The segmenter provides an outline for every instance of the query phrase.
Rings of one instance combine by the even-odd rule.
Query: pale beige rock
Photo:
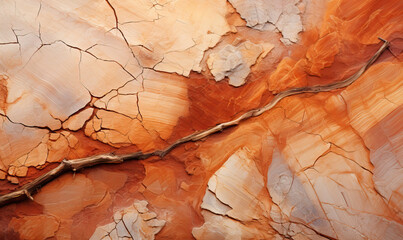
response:
[[[145,0],[141,0],[134,2],[128,1],[130,2],[124,2],[116,0],[111,0],[110,3],[117,9],[119,13],[119,23],[123,25],[132,22],[140,22],[144,21],[147,22],[151,22],[159,19],[160,18],[158,9],[159,11],[165,6],[159,5],[164,4],[159,1],[151,1]]]
[[[93,107],[94,105],[97,109],[98,108],[106,109],[107,107],[108,102],[114,97],[116,97],[118,94],[117,90],[112,90],[101,98],[100,98],[93,103]]]
[[[403,152],[400,143],[403,141],[401,132],[402,130],[402,124],[398,123],[402,120],[402,111],[400,106],[396,111],[380,122],[368,131],[363,138],[370,151],[370,160],[375,166],[373,180],[377,190],[385,199],[400,218],[403,219],[402,208],[403,210],[403,204],[400,198],[403,194],[403,189],[402,185],[403,179],[403,171],[402,164]]]
[[[221,239],[230,240],[253,239],[270,239],[271,235],[266,231],[260,231],[255,228],[246,226],[240,222],[224,216],[214,214],[207,211],[201,211],[206,223],[199,227],[193,228],[192,233],[195,239],[202,240],[212,240]]]
[[[208,189],[207,189],[205,194],[203,198],[203,203],[202,201],[201,207],[202,209],[206,209],[216,214],[223,215],[224,215],[232,209],[231,207],[227,205],[222,202],[216,197],[215,193]]]
[[[141,75],[132,81],[130,81],[122,87],[118,89],[118,93],[123,95],[128,94],[135,94],[139,92],[144,90],[143,87],[143,75]]]
[[[139,117],[139,113],[137,105],[138,103],[138,97],[139,96],[130,94],[131,95],[122,95],[118,94],[110,99],[107,104],[106,109],[109,110],[120,113],[131,118],[137,118]]]
[[[256,63],[256,61],[263,51],[263,47],[259,45],[253,43],[248,41],[242,43],[236,47],[232,45],[227,45],[219,51],[215,53],[211,53],[207,61],[208,66],[216,81],[220,81],[226,77],[230,78],[229,79],[229,84],[238,87],[245,83],[246,79],[250,72],[250,67]]]
[[[40,1],[32,1],[28,2],[15,0],[17,1],[2,1],[1,8],[0,7],[1,14],[0,21],[2,22],[1,35],[4,35],[4,45],[2,44],[0,48],[0,70],[10,74],[17,72],[13,70],[21,69],[26,63],[32,55],[41,45],[41,43],[38,32],[38,23],[35,19],[37,15],[37,12],[40,7]]]
[[[143,214],[140,216],[144,219],[143,220],[147,221],[153,219],[157,217],[157,214],[153,212],[148,212]]]
[[[300,9],[295,5],[301,0],[230,0],[230,2],[240,14],[242,18],[246,20],[248,26],[257,29],[268,30],[272,30],[274,29],[273,25],[282,33],[284,41],[283,42],[287,44],[298,42],[298,33],[303,30],[300,14]]]
[[[48,127],[54,130],[61,127],[61,121],[65,120],[71,115],[86,105],[90,99],[89,93],[81,83],[79,79],[79,66],[80,54],[78,50],[72,49],[60,42],[41,47],[32,57],[22,70],[10,75],[8,83],[8,96],[7,101],[9,104],[7,115],[13,121],[22,123],[26,125]],[[37,116],[35,118],[29,117],[33,115]]]
[[[272,225],[277,231],[281,232],[286,231],[282,235],[289,236],[287,229],[282,223],[287,223],[288,221],[301,222],[316,230],[328,236],[335,236],[335,233],[330,230],[331,226],[325,215],[321,209],[320,204],[315,196],[315,192],[311,189],[304,189],[304,183],[306,182],[306,178],[301,179],[294,175],[285,162],[279,153],[275,150],[273,157],[268,173],[267,180],[267,186],[274,204],[279,205],[277,206],[273,205],[270,215],[274,222],[281,224],[279,229],[276,225]]]
[[[291,44],[296,42],[299,40],[298,33],[304,30],[303,29],[300,14],[300,9],[295,5],[301,0],[285,0],[287,1],[281,1],[282,5],[283,4],[280,17],[279,18],[275,25],[281,33],[283,37],[281,41],[286,44]]]
[[[248,153],[249,149],[242,149],[233,154],[225,163],[209,180],[205,198],[203,200],[202,208],[237,219],[241,221],[250,221],[253,219],[259,219],[262,209],[265,209],[261,201],[259,201],[257,197],[264,188],[264,183],[262,175],[258,171],[254,162],[252,159],[252,154]],[[215,201],[210,199],[216,197]],[[213,194],[216,196],[211,196]]]
[[[124,13],[124,21],[120,26],[130,44],[136,46],[136,45],[146,49],[148,54],[147,59],[155,59],[152,63],[147,65],[159,71],[174,72],[188,77],[191,70],[197,71],[201,71],[200,62],[203,57],[204,51],[213,46],[218,42],[221,36],[230,30],[225,18],[226,10],[226,2],[222,0],[216,1],[211,0],[202,2],[194,0],[180,0],[178,1],[170,1],[156,7],[149,7],[150,3],[144,4],[140,2],[126,3],[121,3],[113,0],[112,6],[116,2],[116,8],[117,12],[137,12],[133,15]],[[147,18],[139,20],[144,13],[139,14],[138,12],[146,12]],[[151,31],[144,29],[154,29]]]
[[[393,234],[398,235],[402,233],[403,227],[397,223],[389,220],[385,217],[389,211],[382,198],[372,190],[374,186],[362,186],[361,182],[371,182],[372,174],[362,169],[355,163],[336,154],[331,153],[320,159],[315,166],[316,171],[312,170],[307,171],[308,178],[313,179],[312,183],[325,211],[335,228],[338,238],[352,238],[356,239],[361,238],[366,238],[381,239],[383,235],[388,235]],[[368,224],[374,224],[374,226],[367,228]],[[352,171],[356,174],[344,174]],[[317,176],[318,171],[321,176]],[[376,224],[380,228],[375,228]]]
[[[127,82],[133,79],[132,75],[125,71],[125,69],[113,62],[105,61],[95,58],[89,54],[81,54],[80,63],[80,78],[81,82],[90,93],[94,96],[98,97],[102,97],[113,89],[117,89],[124,86]]]
[[[110,223],[110,224],[105,225],[101,227],[98,227],[93,234],[90,239],[98,240],[99,239],[112,239],[109,236],[109,235],[114,229],[116,225],[114,223]]]
[[[138,239],[151,240],[155,239],[155,235],[160,232],[164,225],[165,225],[165,221],[156,219],[157,215],[153,212],[149,212],[147,208],[148,202],[144,200],[140,201],[135,201],[132,206],[116,211],[113,217],[114,221],[108,224],[98,227],[90,238],[91,240],[104,239],[104,237],[109,236],[111,240],[120,239]]]
[[[256,27],[260,25],[264,25],[267,22],[276,23],[281,15],[281,1],[267,1],[261,0],[257,1],[245,0],[230,0],[230,2],[241,16],[241,17],[247,21],[247,26],[252,27]]]
[[[116,25],[114,13],[106,1],[98,0],[96,2],[82,1],[78,1],[67,3],[60,3],[56,1],[42,1],[42,6],[37,19],[41,24],[41,34],[43,42],[47,43],[61,40],[72,46],[81,50],[83,56],[90,56],[86,52],[90,53],[100,60],[105,60],[110,62],[109,66],[115,65],[115,67],[124,66],[125,70],[135,77],[139,75],[142,70],[123,37],[121,32],[116,30],[112,30]],[[101,77],[106,75],[106,71],[100,71],[100,74],[93,72],[95,76]],[[120,81],[120,79],[114,79],[114,81]],[[65,31],[60,31],[61,27]],[[98,89],[93,89],[98,93]],[[107,84],[115,84],[110,82]],[[37,8],[35,13],[37,14]]]
[[[0,170],[7,171],[10,165],[19,166],[24,165],[28,153],[37,147],[41,143],[43,138],[48,134],[48,130],[33,128],[28,128],[18,124],[11,123],[8,119],[4,117],[0,117],[0,160]]]
[[[91,116],[94,110],[93,108],[88,108],[72,116],[63,123],[63,127],[64,129],[68,129],[74,131],[76,131],[82,128],[84,124]]]
[[[142,72],[144,66],[141,61],[141,58],[136,54],[128,46],[125,39],[120,31],[116,29],[111,29],[110,31],[102,33],[99,37],[97,43],[88,48],[87,52],[90,53],[98,58],[106,61],[115,62],[124,70],[134,78],[138,78]]]
[[[149,211],[147,207],[148,203],[148,202],[144,200],[139,200],[141,201],[135,201],[133,204],[135,208],[136,208],[139,213],[145,213]]]
[[[271,236],[269,231],[260,231],[266,226],[254,225],[248,225],[247,223],[258,219],[264,222],[267,216],[267,211],[266,206],[263,202],[265,196],[260,194],[265,190],[263,177],[258,170],[253,159],[253,155],[248,148],[237,150],[210,179],[206,191],[201,207],[205,222],[202,226],[193,228],[192,235],[197,239],[267,239]]]
[[[9,44],[1,45],[0,46],[0,69],[2,73],[6,73],[8,69],[18,66],[22,64],[21,56],[19,55],[20,53],[20,49],[18,43],[10,45]]]
[[[334,237],[338,239],[380,239],[384,236],[397,236],[402,234],[403,226],[398,223],[387,219],[390,211],[381,197],[373,190],[373,186],[363,186],[360,182],[371,183],[372,173],[362,167],[352,160],[331,152],[318,158],[313,166],[300,173],[293,173],[280,154],[276,150],[268,172],[267,185],[274,204],[270,213],[273,220],[272,226],[283,235],[294,238],[298,235],[307,237],[313,234],[307,227],[326,236]],[[368,224],[378,224],[379,228],[373,227],[367,228]],[[290,229],[290,224],[294,224],[294,230]]]

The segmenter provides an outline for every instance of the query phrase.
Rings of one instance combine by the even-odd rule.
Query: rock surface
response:
[[[288,44],[297,42],[298,38],[298,33],[303,30],[300,14],[302,10],[297,6],[300,4],[300,0],[256,0],[258,1],[250,0],[230,0],[229,2],[234,6],[241,16],[247,22],[247,26],[261,30],[270,30],[276,29],[282,33],[283,38],[282,40]]]
[[[158,220],[156,217],[158,216],[153,212],[149,212],[147,205],[147,201],[136,201],[132,206],[116,212],[113,217],[113,222],[109,224],[102,226],[98,227],[93,234],[90,239],[92,240],[101,239],[123,239],[127,238],[136,239],[155,239],[155,235],[160,231],[165,224],[165,220]]]
[[[197,141],[181,144],[161,158],[155,157],[116,164],[103,164],[63,174],[45,185],[30,199],[0,206],[0,239],[372,239],[400,239],[403,234],[403,107],[403,27],[402,0],[370,0],[358,1],[336,0],[212,0],[68,1],[38,0],[0,0],[0,195],[10,193],[55,168],[64,159],[77,159],[105,153],[124,154],[140,151],[144,153],[167,148],[181,138],[231,120],[250,110],[266,105],[279,93],[288,89],[339,82],[351,76],[367,62],[380,46],[378,36],[391,42],[389,49],[350,86],[329,92],[299,94],[282,99],[269,111]]]
[[[220,81],[227,77],[229,78],[229,84],[233,86],[238,87],[242,85],[246,82],[246,77],[249,75],[251,66],[255,64],[258,58],[262,53],[266,54],[272,49],[273,45],[265,46],[267,48],[265,50],[262,45],[258,45],[247,41],[240,44],[236,47],[232,45],[227,45],[216,53],[211,53],[207,61],[208,66],[216,81]]]

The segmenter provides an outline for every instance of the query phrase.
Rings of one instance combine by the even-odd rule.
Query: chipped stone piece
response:
[[[139,213],[144,213],[148,212],[148,207],[147,209],[148,202],[144,200],[140,200],[142,201],[137,201],[134,203],[134,207],[138,210],[136,211],[139,211]]]
[[[248,26],[260,30],[272,30],[275,26],[282,34],[285,44],[290,44],[298,41],[298,33],[303,30],[300,14],[300,10],[297,5],[301,0],[231,0],[229,1],[246,21]]]
[[[7,179],[10,183],[15,184],[19,184],[19,181],[17,177],[9,176],[7,176]]]
[[[68,129],[74,131],[76,131],[82,128],[86,120],[87,121],[89,119],[92,114],[94,109],[92,108],[88,108],[84,110],[75,115],[71,116],[68,120],[63,123],[63,128]]]
[[[246,79],[250,72],[250,67],[255,63],[259,56],[263,51],[263,47],[259,45],[253,43],[249,41],[245,42],[236,47],[232,45],[227,45],[219,51],[215,53],[210,54],[207,62],[208,66],[216,81],[220,81],[227,77],[229,78],[229,84],[233,86],[238,87],[245,83]]]
[[[103,226],[99,226],[94,232],[90,239],[94,240],[99,239],[107,235],[113,239],[136,239],[153,240],[156,234],[161,231],[166,222],[165,220],[157,219],[157,214],[153,212],[149,212],[147,208],[148,202],[144,200],[139,201],[135,201],[133,205],[127,208],[120,210],[116,211],[113,217],[114,222],[107,224]],[[141,211],[140,213],[139,208]]]

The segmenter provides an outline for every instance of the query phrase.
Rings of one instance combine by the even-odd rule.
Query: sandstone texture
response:
[[[0,239],[228,239],[346,239],[395,240],[403,237],[403,2],[399,0],[204,0],[92,0],[78,1],[30,0],[0,0]],[[88,164],[83,168],[72,168],[27,192],[23,197],[6,203],[1,199],[65,165],[68,160],[81,159],[102,154],[109,156],[126,156],[137,152],[146,156],[111,164]],[[336,84],[355,75],[384,44],[383,39],[389,42],[388,48],[348,86],[317,92],[302,91],[313,86]],[[255,109],[261,109],[274,101],[275,105],[266,111],[257,111],[241,121],[236,120]],[[302,89],[300,93],[277,100],[279,95],[294,88]],[[228,129],[219,124],[230,122]],[[212,134],[202,131],[215,128]]]
[[[132,206],[116,212],[113,217],[113,222],[109,224],[102,226],[98,227],[93,234],[90,239],[122,239],[126,238],[137,239],[155,239],[155,235],[160,231],[165,224],[165,221],[156,219],[157,215],[153,212],[149,212],[147,206],[148,202],[143,200],[141,201],[136,201]]]

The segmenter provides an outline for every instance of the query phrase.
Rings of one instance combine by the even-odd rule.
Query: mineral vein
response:
[[[286,97],[299,94],[325,92],[340,89],[349,86],[359,78],[378,58],[389,46],[389,42],[380,38],[379,39],[384,42],[375,54],[353,75],[342,81],[325,85],[321,85],[295,88],[280,92],[266,105],[260,108],[250,110],[237,118],[233,120],[219,124],[206,130],[200,131],[179,139],[167,148],[162,150],[158,150],[148,153],[137,152],[124,155],[116,155],[112,153],[92,156],[84,158],[69,160],[64,160],[55,168],[37,178],[31,182],[25,185],[20,189],[1,196],[0,197],[0,206],[19,201],[28,198],[33,199],[32,195],[40,188],[62,174],[69,171],[75,171],[83,168],[106,163],[121,163],[130,160],[143,160],[153,156],[163,157],[172,150],[183,143],[200,140],[208,136],[232,126],[236,126],[243,120],[258,116],[271,109],[281,100]]]

